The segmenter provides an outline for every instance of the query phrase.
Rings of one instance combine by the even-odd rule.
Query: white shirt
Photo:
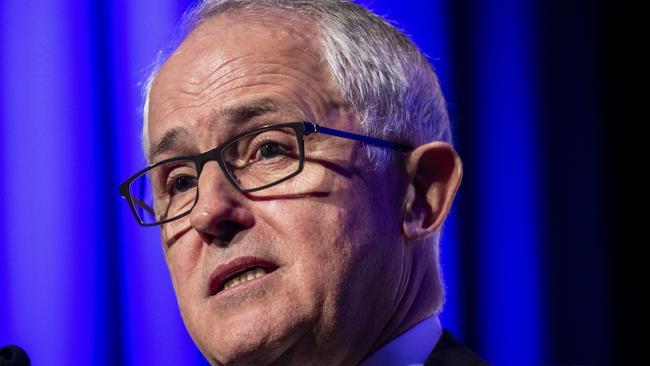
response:
[[[421,366],[434,348],[442,334],[441,324],[437,315],[432,315],[415,325],[407,331],[375,351],[370,356],[363,360],[359,366]]]

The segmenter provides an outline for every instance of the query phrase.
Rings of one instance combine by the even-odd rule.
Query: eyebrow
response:
[[[154,161],[157,156],[171,150],[173,150],[176,148],[181,135],[188,135],[189,133],[185,128],[181,127],[176,127],[166,132],[160,140],[159,142],[154,145],[152,145],[149,151],[149,160],[150,162]]]
[[[212,124],[219,119],[219,117],[226,119],[229,123],[236,124],[244,123],[252,119],[269,113],[276,112],[280,109],[276,103],[268,99],[263,99],[252,103],[230,106],[225,106],[218,110],[215,117],[210,118]],[[149,151],[149,162],[154,161],[156,157],[168,151],[178,148],[178,142],[182,135],[189,135],[189,131],[182,127],[176,127],[166,132],[157,144],[152,145]]]
[[[219,110],[218,115],[234,123],[241,123],[246,122],[251,119],[268,113],[277,112],[279,109],[278,105],[274,102],[268,99],[264,99],[262,100],[246,104],[231,106],[225,106]]]

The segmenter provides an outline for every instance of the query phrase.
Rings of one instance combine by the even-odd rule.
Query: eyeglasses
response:
[[[255,192],[273,187],[297,175],[303,170],[305,159],[304,137],[309,135],[320,133],[355,140],[367,144],[396,150],[405,153],[413,150],[410,146],[353,133],[324,127],[311,122],[293,122],[263,126],[247,131],[206,152],[196,155],[171,158],[156,163],[140,171],[118,186],[120,193],[128,202],[138,222],[143,226],[151,226],[164,224],[189,214],[198,201],[198,180],[205,164],[209,161],[216,161],[230,183],[242,193]]]

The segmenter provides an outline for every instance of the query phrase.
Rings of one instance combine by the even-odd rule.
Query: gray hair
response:
[[[160,52],[145,86],[143,114],[143,145],[146,154],[148,147],[148,112],[151,87],[160,67],[188,34],[209,17],[229,12],[251,15],[273,14],[280,11],[291,12],[313,17],[317,25],[322,56],[330,68],[334,82],[342,98],[351,104],[360,117],[362,132],[375,137],[406,143],[416,146],[431,141],[443,141],[451,143],[451,130],[445,101],[437,77],[425,57],[407,37],[380,17],[347,0],[203,0],[185,13],[174,41],[170,47]],[[385,149],[367,148],[368,156],[374,168],[380,168],[391,153]]]

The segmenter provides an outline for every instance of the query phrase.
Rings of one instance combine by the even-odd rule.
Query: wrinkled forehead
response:
[[[298,14],[288,12],[283,14],[270,14],[263,16],[256,16],[234,13],[226,13],[210,17],[198,25],[185,39],[163,66],[156,80],[162,79],[165,73],[169,77],[179,76],[177,72],[179,65],[182,71],[181,75],[190,78],[201,79],[209,76],[208,74],[215,71],[214,66],[221,65],[225,61],[235,58],[250,55],[261,57],[292,58],[304,52],[315,52],[317,29],[314,22]]]
[[[214,16],[201,23],[186,38],[160,69],[152,85],[149,102],[148,119],[148,138],[152,143],[173,126],[168,125],[175,120],[168,116],[192,104],[191,98],[200,101],[199,95],[217,90],[216,96],[224,95],[246,83],[251,84],[250,74],[259,75],[261,84],[262,77],[273,72],[274,67],[297,78],[310,78],[309,82],[326,87],[331,84],[329,70],[325,65],[317,44],[317,29],[314,21],[297,14],[288,13],[281,16],[277,14],[253,17],[241,14],[232,14],[228,13]]]

